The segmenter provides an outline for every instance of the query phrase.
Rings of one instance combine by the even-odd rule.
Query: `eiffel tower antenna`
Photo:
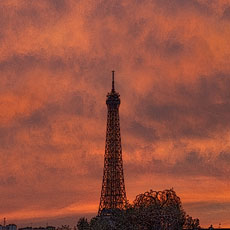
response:
[[[115,92],[115,86],[114,79],[114,75],[115,71],[113,69],[112,74],[112,92]]]

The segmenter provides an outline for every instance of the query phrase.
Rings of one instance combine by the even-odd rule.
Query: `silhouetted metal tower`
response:
[[[111,92],[107,94],[106,102],[108,111],[107,116],[107,121],[106,142],[105,147],[104,166],[102,188],[98,215],[104,214],[103,210],[119,209],[123,209],[127,203],[125,187],[123,170],[122,153],[121,143],[120,128],[119,116],[120,96],[115,90],[114,83],[114,71],[112,71],[112,88]]]

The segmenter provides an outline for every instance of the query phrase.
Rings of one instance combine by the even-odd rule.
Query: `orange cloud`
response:
[[[229,42],[230,2],[226,0],[222,1],[192,0],[124,2],[112,1],[50,1],[19,2],[14,0],[0,3],[0,125],[0,156],[2,168],[0,168],[1,215],[14,219],[48,219],[72,214],[76,215],[97,212],[101,186],[106,125],[106,112],[105,97],[111,86],[110,71],[116,69],[116,89],[121,95],[120,117],[126,188],[131,202],[136,195],[151,188],[156,190],[174,187],[185,206],[187,212],[193,216],[200,218],[202,226],[222,223],[222,227],[230,225],[224,210],[228,210],[229,200],[229,129],[230,102],[229,87],[230,66],[228,58],[230,50]]]

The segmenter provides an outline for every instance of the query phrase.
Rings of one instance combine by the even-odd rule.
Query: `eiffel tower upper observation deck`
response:
[[[119,116],[120,96],[115,90],[114,81],[114,71],[112,71],[112,88],[111,92],[107,94],[106,102],[108,111],[107,116],[107,124],[106,139],[104,161],[104,166],[102,187],[101,194],[100,203],[98,213],[98,215],[102,215],[104,211],[114,209],[123,209],[127,203],[126,193],[125,188],[123,168],[122,153],[121,141],[120,128]]]

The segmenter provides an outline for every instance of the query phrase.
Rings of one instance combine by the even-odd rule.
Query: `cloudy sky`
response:
[[[10,222],[26,224],[40,220],[54,224],[56,219],[65,217],[75,221],[77,216],[96,214],[98,209],[102,179],[106,124],[106,109],[105,100],[107,92],[111,90],[111,69],[116,70],[116,89],[121,95],[120,115],[125,179],[128,200],[133,201],[136,195],[150,189],[159,190],[174,188],[180,198],[187,213],[195,218],[199,218],[202,226],[215,225],[230,226],[229,214],[230,210],[230,26],[230,0],[129,0],[125,1],[113,0],[2,0],[0,4],[0,194],[0,218],[6,217]]]

